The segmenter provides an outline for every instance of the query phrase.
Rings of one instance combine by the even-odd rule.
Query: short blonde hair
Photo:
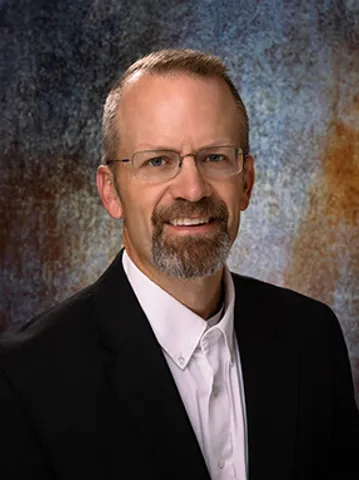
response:
[[[118,135],[117,114],[124,87],[127,81],[137,72],[147,72],[162,75],[178,72],[186,73],[203,77],[217,77],[225,81],[228,86],[241,113],[243,131],[242,132],[242,145],[240,145],[246,155],[249,151],[248,126],[248,117],[245,106],[234,84],[228,74],[227,69],[221,59],[215,56],[188,49],[168,49],[154,52],[138,60],[129,67],[111,89],[107,97],[105,104],[102,125],[102,163],[105,164],[116,158],[117,153],[120,140]]]

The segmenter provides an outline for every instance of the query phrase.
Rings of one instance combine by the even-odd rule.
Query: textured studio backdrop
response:
[[[100,126],[103,103],[110,87],[126,66],[142,55],[159,48],[193,48],[220,55],[226,62],[249,110],[251,149],[256,158],[257,178],[252,204],[243,217],[240,234],[229,261],[234,271],[291,288],[330,304],[339,317],[350,353],[359,401],[359,0],[257,0],[253,1],[177,0],[0,0],[1,89],[0,156],[1,169],[0,256],[0,321],[2,329],[18,326],[40,311],[72,294],[96,279],[109,263],[121,245],[121,224],[110,219],[100,204],[95,187],[95,173],[100,157]]]

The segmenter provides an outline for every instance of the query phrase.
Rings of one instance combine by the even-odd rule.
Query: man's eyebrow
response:
[[[135,150],[138,151],[143,151],[160,150],[176,150],[174,147],[162,145],[156,145],[144,144],[146,145],[141,145],[140,147]]]
[[[217,146],[236,145],[236,142],[227,138],[228,139],[222,139],[212,142],[204,144],[200,146],[193,151],[196,151],[201,150],[207,148],[211,148]],[[165,150],[180,151],[180,150],[172,146],[164,145],[160,145],[144,144],[139,146],[136,150],[137,151],[142,151],[161,150]]]
[[[229,146],[236,145],[236,142],[227,138],[228,139],[221,139],[214,142],[211,142],[200,147],[200,149],[216,147],[217,146]]]

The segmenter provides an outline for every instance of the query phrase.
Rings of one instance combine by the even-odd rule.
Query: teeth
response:
[[[203,224],[208,222],[208,219],[204,218],[193,219],[189,218],[182,218],[180,219],[175,219],[170,222],[172,225],[177,226],[183,226],[196,225]]]

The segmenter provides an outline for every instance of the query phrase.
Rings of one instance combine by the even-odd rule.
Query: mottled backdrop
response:
[[[111,0],[0,0],[1,91],[0,158],[1,167],[0,258],[1,276],[0,309],[2,329],[19,325],[35,314],[92,282],[104,270],[121,245],[121,224],[111,220],[100,205],[95,188],[95,171],[99,161],[102,106],[109,87],[128,64],[151,50],[166,47],[185,47],[199,49],[222,56],[241,91],[250,115],[252,150],[256,158],[257,180],[252,204],[243,219],[241,232],[229,261],[233,270],[297,290],[330,304],[339,316],[350,353],[358,395],[359,391],[359,32],[359,1],[355,0],[178,1],[170,0],[127,1]]]

